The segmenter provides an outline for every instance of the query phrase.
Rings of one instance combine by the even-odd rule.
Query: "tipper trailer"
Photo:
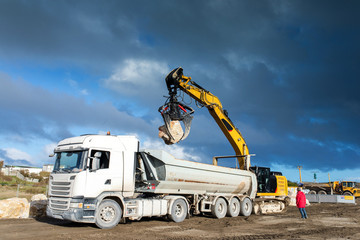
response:
[[[253,204],[257,191],[257,182],[256,175],[250,171],[218,166],[177,159],[162,150],[139,150],[139,140],[133,136],[93,135],[85,135],[77,137],[69,138],[60,141],[54,151],[56,157],[54,169],[50,176],[49,185],[49,201],[46,214],[51,217],[78,222],[94,223],[101,228],[111,228],[127,219],[134,220],[139,220],[143,217],[164,216],[175,222],[180,222],[192,214],[210,214],[217,218],[228,216],[235,217],[239,215],[249,216],[253,209]]]

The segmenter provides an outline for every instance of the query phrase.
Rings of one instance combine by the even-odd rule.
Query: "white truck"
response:
[[[83,135],[83,136],[68,138],[60,141],[54,151],[56,157],[54,169],[50,176],[49,185],[49,200],[47,208],[47,215],[54,218],[63,219],[78,222],[94,223],[101,228],[111,228],[127,220],[139,220],[143,217],[162,216],[178,223],[193,214],[207,213],[217,218],[228,216],[235,217],[239,215],[249,216],[252,211],[257,189],[257,182],[255,174],[250,171],[224,167],[177,159],[162,150],[139,150],[139,140],[133,136],[97,135]]]

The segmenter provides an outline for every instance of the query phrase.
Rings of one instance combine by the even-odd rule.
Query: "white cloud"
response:
[[[7,153],[5,155],[9,158],[15,160],[26,160],[31,162],[32,161],[32,157],[27,153],[22,151],[15,148],[4,148],[6,149],[2,149]]]
[[[82,95],[89,95],[89,93],[87,89],[83,89],[80,91]]]
[[[55,148],[57,145],[58,144],[54,142],[49,144],[48,144],[44,146],[43,150],[44,154],[48,155],[47,156],[53,153]]]
[[[142,150],[143,149],[160,149],[165,151],[169,153],[178,159],[191,160],[191,161],[202,162],[201,157],[196,154],[195,148],[184,147],[176,144],[172,145],[166,145],[161,141],[163,140],[148,139],[144,141],[143,141],[141,145]]]
[[[128,95],[135,95],[140,96],[139,92],[143,90],[147,91],[148,94],[155,89],[153,87],[159,86],[164,82],[160,80],[164,78],[170,71],[166,63],[148,60],[143,60],[127,59],[119,66],[117,68],[110,77],[104,80],[105,86],[109,88]]]

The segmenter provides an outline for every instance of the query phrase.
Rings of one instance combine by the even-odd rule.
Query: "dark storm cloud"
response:
[[[87,103],[83,100],[63,93],[54,91],[50,92],[44,89],[32,85],[22,80],[15,80],[3,74],[0,74],[0,112],[2,117],[0,119],[0,134],[6,134],[35,137],[43,137],[53,141],[72,136],[70,128],[75,126],[88,127],[94,127],[105,132],[109,130],[122,133],[140,132],[149,133],[151,128],[147,122],[139,118],[136,118],[124,112],[119,111],[111,104],[106,102],[104,103],[97,102]]]
[[[359,123],[360,117],[359,80],[360,36],[359,1],[136,1],[0,1],[0,61],[34,60],[43,65],[60,63],[79,66],[89,71],[100,71],[110,76],[119,65],[130,59],[168,64],[169,68],[184,67],[184,73],[219,97],[233,120],[246,138],[250,148],[265,165],[276,162],[295,166],[299,164],[309,168],[329,168],[360,167]],[[201,150],[212,155],[230,154],[228,144],[206,111],[198,110],[189,139],[181,144],[189,146],[203,144]],[[39,116],[56,121],[59,125],[80,124],[80,118],[93,119],[86,111],[77,112],[78,117],[71,121],[63,116],[56,117],[52,109],[38,112],[34,115],[24,107],[20,112],[25,112],[27,117],[20,125],[25,127],[28,118],[32,127],[42,130],[43,120]],[[157,88],[137,88],[138,95],[132,98],[140,104],[154,112],[145,117],[154,118],[157,108],[162,102],[162,95],[166,94],[165,83],[160,90],[158,84],[148,84]],[[55,106],[60,96],[49,96]],[[97,115],[92,123],[96,124],[104,120]],[[123,89],[118,85],[105,85],[111,89]],[[10,128],[15,126],[5,119],[3,123]],[[8,111],[4,105],[1,111]],[[79,103],[79,98],[71,100]],[[88,106],[80,102],[80,106]]]

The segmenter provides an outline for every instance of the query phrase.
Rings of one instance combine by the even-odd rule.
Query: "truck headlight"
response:
[[[83,208],[83,203],[72,203],[71,201],[70,206],[70,208]]]

